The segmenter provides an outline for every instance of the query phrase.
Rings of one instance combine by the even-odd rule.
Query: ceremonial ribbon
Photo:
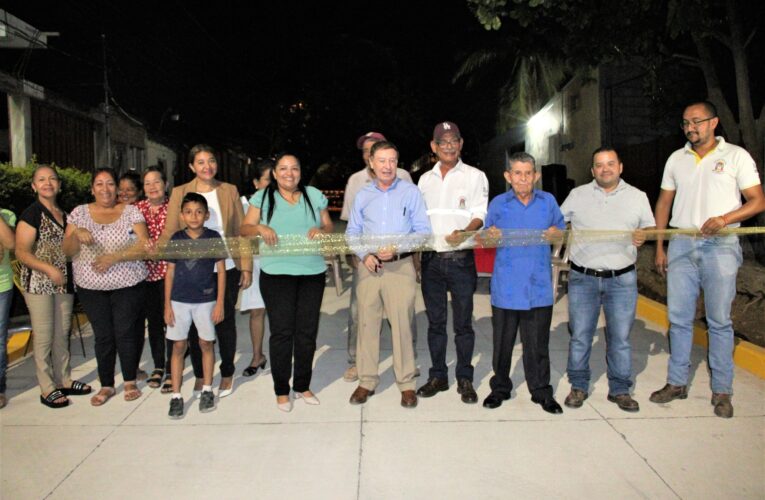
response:
[[[446,235],[426,235],[418,234],[396,235],[366,235],[351,237],[341,233],[319,234],[313,241],[302,235],[280,235],[276,245],[271,246],[264,243],[261,238],[234,237],[222,239],[175,240],[168,243],[164,248],[149,252],[144,256],[148,260],[210,258],[220,258],[258,255],[263,256],[294,256],[321,255],[326,257],[338,255],[375,253],[384,248],[389,248],[397,253],[435,250],[435,241],[443,241]],[[462,233],[465,242],[453,248],[457,250],[519,246],[548,245],[562,243],[592,243],[619,242],[631,244],[634,231],[604,230],[564,230],[549,234],[546,230],[512,230],[502,230],[493,238],[488,237],[486,230]],[[713,236],[704,236],[696,229],[641,230],[647,240],[668,239],[680,236],[701,238],[765,234],[765,227],[724,228]]]

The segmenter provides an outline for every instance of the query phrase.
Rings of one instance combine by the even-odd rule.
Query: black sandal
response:
[[[64,395],[67,396],[73,395],[75,396],[82,395],[86,395],[92,392],[92,388],[88,385],[79,381],[74,380],[70,388],[62,388],[58,390]]]
[[[70,402],[66,397],[62,391],[57,389],[53,391],[46,397],[40,396],[41,403],[50,408],[62,408],[68,406]],[[66,400],[63,402],[57,402],[55,401],[62,398]]]
[[[264,369],[267,363],[267,359],[264,357],[262,362],[261,363],[257,365],[252,366],[254,365],[249,366],[243,370],[243,376],[248,377],[254,376],[257,372],[260,369]]]
[[[160,387],[162,383],[163,378],[164,374],[164,370],[156,368],[152,372],[146,383],[150,387],[155,389]]]
[[[172,385],[172,381],[170,377],[166,377],[163,384],[162,383],[161,392],[163,394],[167,394],[172,393],[173,390]]]

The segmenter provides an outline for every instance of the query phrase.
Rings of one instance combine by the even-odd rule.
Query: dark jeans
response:
[[[96,356],[100,383],[104,387],[113,387],[116,358],[118,354],[124,381],[134,381],[140,355],[141,340],[138,336],[136,323],[142,320],[144,300],[144,281],[131,287],[105,291],[87,289],[78,287],[77,294],[94,331]]]
[[[292,389],[296,392],[304,392],[309,390],[312,374],[312,367],[318,331],[320,311],[325,285],[325,273],[299,276],[287,275],[270,275],[261,271],[260,276],[260,288],[265,304],[270,327],[269,352],[276,396],[289,395],[290,389],[289,379],[292,373],[292,362],[294,354],[294,373]]]
[[[237,334],[236,327],[236,312],[235,308],[238,296],[239,288],[240,271],[235,268],[226,271],[226,290],[224,300],[224,320],[216,326],[216,334],[221,361],[220,368],[221,377],[233,377],[235,370],[234,360],[236,349]],[[198,332],[193,322],[189,331],[188,344],[194,373],[196,378],[203,379],[202,356],[199,345]]]
[[[493,355],[492,364],[494,375],[490,381],[491,392],[509,397],[513,387],[510,374],[513,347],[519,327],[523,346],[523,364],[527,385],[534,401],[541,401],[553,397],[550,381],[549,334],[552,316],[552,306],[533,308],[529,310],[519,310],[505,309],[492,306],[493,346]]]
[[[162,369],[169,371],[170,351],[166,350],[165,330],[166,326],[164,322],[164,289],[165,281],[163,279],[158,281],[146,282],[144,296],[145,300],[144,307],[144,320],[141,320],[141,328],[146,321],[148,324],[148,335],[150,348],[155,369]],[[143,353],[144,337],[145,336],[141,335],[142,342],[140,352]],[[172,349],[172,342],[169,342],[168,349]]]
[[[473,298],[476,288],[477,277],[473,252],[467,250],[461,258],[446,258],[434,252],[424,252],[422,259],[422,291],[428,319],[428,343],[432,364],[429,373],[430,378],[448,379],[448,369],[446,364],[447,334],[447,292],[451,293],[454,332],[457,357],[456,378],[473,380],[473,370],[472,361],[475,339],[475,334],[472,326]]]

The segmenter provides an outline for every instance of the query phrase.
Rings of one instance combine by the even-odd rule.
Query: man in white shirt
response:
[[[460,157],[463,141],[458,126],[451,122],[442,122],[435,126],[431,148],[439,160],[432,170],[425,172],[419,179],[418,186],[424,197],[435,238],[436,252],[425,252],[422,258],[422,289],[428,320],[428,344],[432,362],[427,383],[418,389],[417,395],[430,398],[439,392],[448,390],[448,371],[446,363],[447,331],[447,291],[451,296],[457,360],[456,366],[457,390],[463,402],[471,404],[477,402],[477,395],[472,385],[473,377],[472,359],[475,337],[472,325],[473,300],[477,279],[473,251],[465,248],[471,232],[481,228],[487,212],[488,198],[488,180],[483,172],[462,162]]]
[[[385,136],[378,132],[371,131],[359,137],[356,143],[357,148],[362,151],[362,157],[365,167],[350,176],[345,189],[342,209],[340,219],[345,221],[349,221],[353,203],[359,191],[374,181],[375,177],[369,162],[371,149],[374,144],[386,140]],[[348,322],[348,340],[347,349],[349,366],[345,372],[343,377],[346,382],[355,382],[358,378],[358,373],[356,365],[356,348],[358,332],[358,308],[356,298],[356,294],[358,279],[358,259],[352,255],[347,255],[347,262],[352,270],[352,282],[351,286]],[[409,173],[401,168],[397,168],[396,177],[411,183],[412,179]],[[416,340],[417,336],[416,321],[412,319],[412,334],[413,344],[416,348]]]
[[[639,412],[639,405],[630,395],[632,379],[630,334],[634,321],[638,295],[636,266],[637,250],[645,241],[645,233],[639,230],[655,227],[655,221],[646,194],[620,178],[623,166],[616,151],[608,147],[600,147],[593,153],[591,170],[594,180],[571,191],[561,207],[564,218],[574,230],[610,230],[625,231],[624,237],[614,241],[601,242],[571,239],[570,268],[568,289],[569,323],[571,334],[567,367],[567,372],[572,388],[564,404],[570,408],[579,408],[587,398],[591,374],[589,358],[602,306],[606,321],[605,329],[608,388],[608,400],[615,403],[624,411]]]
[[[732,302],[736,294],[736,275],[743,259],[737,236],[714,236],[718,231],[727,227],[738,227],[740,222],[765,211],[765,198],[756,166],[751,156],[742,148],[728,143],[721,137],[715,137],[714,131],[719,121],[714,105],[706,101],[693,103],[684,109],[681,127],[688,141],[685,147],[674,152],[666,163],[655,214],[658,229],[665,229],[668,224],[677,228],[699,230],[705,237],[677,236],[670,241],[668,253],[664,253],[663,240],[657,240],[655,262],[660,274],[667,273],[667,300],[670,329],[669,335],[671,348],[666,386],[650,395],[651,402],[663,403],[686,398],[696,305],[700,287],[703,291],[708,331],[708,361],[711,374],[712,403],[716,415],[725,418],[733,417],[732,394],[734,333],[730,313]],[[746,202],[741,205],[742,194]]]

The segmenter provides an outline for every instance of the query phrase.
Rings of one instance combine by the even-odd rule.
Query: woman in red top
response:
[[[146,280],[144,310],[149,332],[149,343],[154,364],[154,369],[147,382],[149,387],[158,388],[165,377],[167,391],[163,385],[162,392],[168,392],[171,388],[169,381],[169,361],[170,350],[166,350],[165,331],[165,325],[163,317],[164,305],[164,281],[167,270],[167,262],[162,260],[145,262],[148,270],[148,276]],[[143,191],[146,198],[136,203],[136,207],[140,210],[145,219],[151,241],[156,242],[165,227],[168,205],[168,200],[166,194],[166,177],[164,172],[156,166],[151,166],[144,171],[142,177]]]

